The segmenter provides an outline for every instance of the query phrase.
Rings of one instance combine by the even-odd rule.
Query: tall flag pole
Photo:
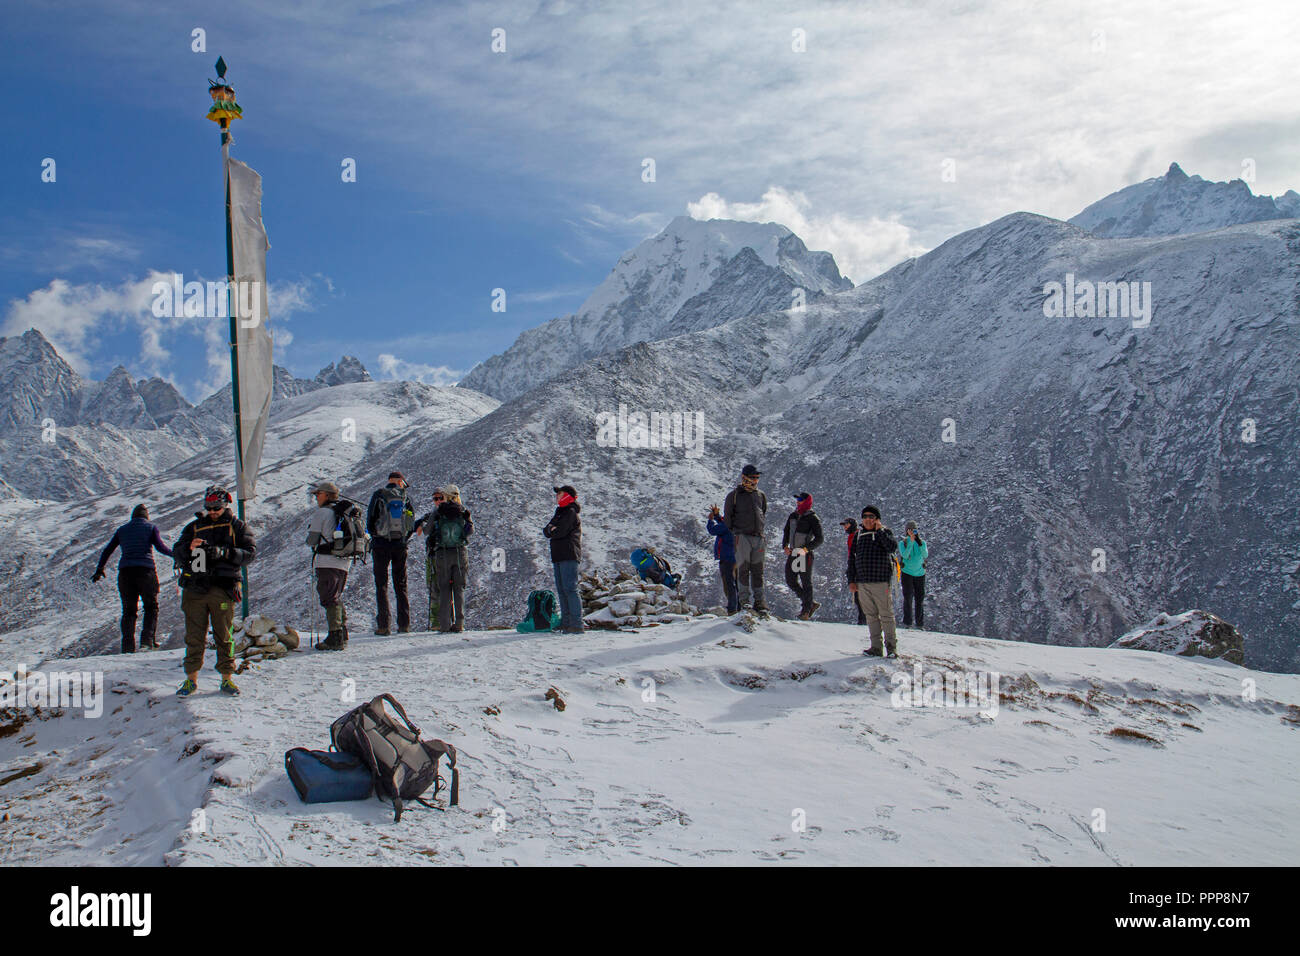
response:
[[[230,158],[230,121],[243,117],[232,87],[225,81],[226,63],[220,56],[216,63],[218,80],[209,82],[209,92],[213,101],[206,117],[220,125],[226,195],[226,268],[236,460],[237,507],[239,520],[245,521],[246,500],[253,497],[268,422],[272,380],[272,341],[265,322],[268,316],[265,266],[268,243],[261,217],[261,177],[245,164]],[[242,574],[242,615],[247,618],[249,609],[247,568]]]

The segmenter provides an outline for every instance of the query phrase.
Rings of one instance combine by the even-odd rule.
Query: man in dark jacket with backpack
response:
[[[739,599],[736,575],[736,560],[734,538],[723,521],[719,508],[715,505],[711,507],[707,523],[707,532],[715,537],[713,549],[715,558],[718,562],[728,614],[736,614],[739,610]]]
[[[231,678],[235,668],[232,627],[236,604],[240,603],[240,569],[253,561],[256,543],[245,524],[234,516],[229,506],[233,499],[221,485],[210,485],[205,492],[202,511],[185,527],[173,548],[173,560],[180,572],[185,629],[186,654],[182,665],[187,676],[176,694],[185,697],[197,690],[197,677],[204,658],[209,627],[213,634],[217,651],[216,669],[222,676],[220,691],[234,696],[241,693]]]
[[[895,566],[894,557],[897,551],[897,543],[890,529],[882,525],[878,508],[868,505],[862,511],[860,526],[854,538],[853,554],[849,569],[849,588],[855,595],[866,617],[870,636],[870,648],[863,653],[869,656],[897,656],[896,624],[891,599],[890,588]],[[882,631],[884,638],[883,649],[881,643]]]
[[[584,633],[581,601],[578,588],[578,570],[581,557],[581,530],[580,507],[576,499],[577,494],[573,485],[554,487],[556,498],[556,511],[543,530],[543,535],[549,539],[557,593],[561,610],[561,630],[566,633]]]
[[[813,599],[812,571],[814,552],[823,541],[823,531],[819,518],[812,509],[813,500],[811,494],[804,492],[796,495],[796,508],[789,516],[783,530],[782,545],[786,557],[785,574],[786,583],[801,601],[800,620],[809,620],[821,605]]]
[[[764,615],[768,613],[763,591],[763,565],[765,557],[765,543],[764,536],[767,505],[765,494],[756,487],[761,474],[752,463],[743,467],[739,486],[731,491],[724,501],[723,522],[734,538],[738,570],[739,600],[742,607],[749,607],[752,593],[754,611]]]
[[[348,544],[348,538],[355,540],[355,531],[360,529],[344,528],[345,513],[352,503],[341,498],[338,486],[325,480],[312,486],[307,491],[315,498],[316,507],[309,519],[306,543],[313,551],[312,563],[320,603],[325,613],[328,633],[325,641],[317,645],[318,650],[339,651],[346,648],[349,636],[346,626],[346,609],[342,600],[348,574],[358,547],[364,552],[364,545]],[[340,548],[353,552],[339,555]]]
[[[105,567],[113,552],[120,546],[122,551],[118,567],[118,587],[122,605],[120,626],[122,636],[121,653],[134,653],[137,604],[143,604],[140,647],[144,650],[158,647],[155,636],[158,607],[159,584],[152,554],[154,549],[170,558],[174,554],[162,540],[158,528],[150,522],[147,506],[141,503],[133,509],[130,522],[118,528],[100,555],[97,568],[92,577],[92,584],[105,577]]]
[[[376,589],[376,635],[390,634],[390,611],[388,597],[389,569],[391,565],[393,587],[396,603],[398,633],[409,632],[410,616],[407,588],[407,542],[414,528],[414,510],[403,473],[396,470],[390,473],[386,487],[376,490],[371,499],[367,510],[366,527],[372,542],[372,568]]]

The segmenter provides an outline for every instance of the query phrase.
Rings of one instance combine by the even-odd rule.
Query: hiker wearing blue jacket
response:
[[[912,627],[914,605],[916,627],[920,629],[924,627],[923,603],[925,586],[926,562],[928,555],[928,546],[921,540],[916,522],[910,520],[906,523],[905,536],[899,547],[899,553],[902,560],[901,579],[903,602],[903,627]]]
[[[719,508],[715,505],[711,507],[707,523],[708,533],[714,537],[713,551],[715,558],[719,563],[719,573],[722,581],[728,614],[739,613],[739,596],[736,575],[736,561],[734,537],[724,522]]]
[[[92,577],[92,584],[105,577],[105,566],[113,553],[119,546],[122,551],[118,566],[118,586],[122,607],[120,624],[122,637],[121,646],[122,653],[135,653],[135,627],[138,603],[144,608],[139,647],[143,650],[157,648],[155,635],[158,609],[159,584],[152,553],[155,549],[169,558],[173,556],[172,550],[163,542],[157,526],[150,522],[147,506],[141,503],[133,509],[130,522],[118,528],[100,555],[97,568]]]

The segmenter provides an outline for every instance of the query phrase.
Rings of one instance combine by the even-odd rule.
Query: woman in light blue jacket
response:
[[[923,604],[925,585],[926,562],[928,554],[928,546],[921,540],[915,520],[906,522],[906,533],[904,538],[899,544],[899,554],[902,560],[901,579],[903,601],[904,627],[911,627],[914,607],[916,627],[922,630],[924,625]]]

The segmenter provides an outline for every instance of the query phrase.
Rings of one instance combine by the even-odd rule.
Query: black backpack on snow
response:
[[[395,812],[394,822],[400,821],[404,801],[415,800],[430,808],[437,806],[420,796],[432,785],[436,797],[444,781],[438,774],[439,759],[446,755],[451,771],[449,806],[458,806],[459,775],[456,748],[440,740],[425,741],[420,739],[420,729],[410,721],[401,705],[390,694],[382,694],[335,720],[330,731],[334,749],[359,757],[373,773],[376,796],[392,801]],[[387,701],[402,719],[400,723],[388,714],[384,706]]]

